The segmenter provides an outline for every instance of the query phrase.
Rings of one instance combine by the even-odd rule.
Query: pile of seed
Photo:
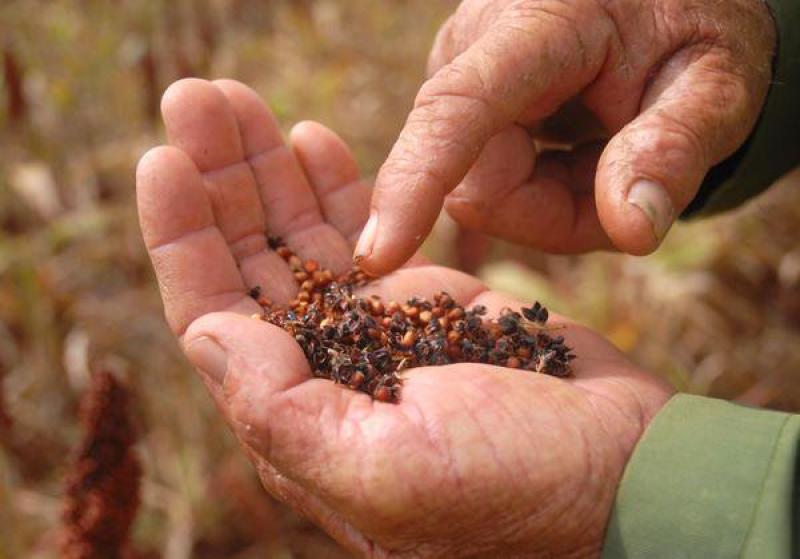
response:
[[[302,261],[278,237],[268,237],[268,245],[286,261],[300,286],[297,296],[284,308],[263,297],[258,286],[249,293],[262,307],[262,313],[253,317],[273,323],[289,332],[303,349],[315,377],[324,378],[371,395],[376,400],[390,402],[399,401],[401,380],[397,373],[413,367],[466,362],[491,364],[562,377],[571,375],[570,362],[575,357],[561,336],[551,336],[547,326],[548,310],[537,302],[531,307],[515,311],[505,308],[496,319],[483,318],[487,309],[479,304],[468,310],[458,304],[444,291],[430,300],[414,297],[404,304],[383,301],[376,296],[362,297],[354,295],[354,288],[369,284],[370,278],[357,267],[337,278],[330,270],[323,270],[315,260]]]

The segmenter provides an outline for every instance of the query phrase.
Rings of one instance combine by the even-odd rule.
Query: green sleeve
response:
[[[708,215],[733,208],[762,192],[783,175],[800,163],[800,0],[767,0],[776,22],[778,33],[778,44],[771,87],[759,120],[748,141],[731,157],[711,170],[707,176],[697,195],[682,216]]]
[[[687,395],[679,395],[672,398],[650,425],[634,451],[619,487],[614,510],[607,531],[603,557],[607,559],[675,559],[682,558],[719,559],[723,558],[776,559],[800,557],[800,529],[796,480],[800,426],[800,416],[750,408],[719,400]]]

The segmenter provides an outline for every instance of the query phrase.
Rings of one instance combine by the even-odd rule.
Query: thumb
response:
[[[297,459],[298,448],[318,448],[320,432],[314,426],[329,383],[312,382],[309,368],[301,349],[290,335],[281,329],[263,321],[229,312],[219,312],[205,315],[192,322],[181,342],[186,356],[199,373],[220,410],[238,437],[261,456],[278,467],[292,470]],[[302,405],[294,402],[295,394],[305,394]]]
[[[616,247],[621,251],[637,255],[647,254],[656,249],[679,214],[691,202],[710,168],[730,155],[744,142],[754,125],[765,96],[767,79],[748,79],[740,74],[726,70],[718,54],[712,52],[684,62],[673,60],[646,93],[640,115],[615,135],[607,145],[598,164],[595,193],[598,213],[602,226]]]
[[[561,18],[545,17],[536,10],[499,19],[468,49],[438,71],[421,88],[405,125],[387,160],[378,174],[372,200],[370,217],[356,247],[355,260],[367,271],[377,275],[389,272],[403,264],[416,250],[430,231],[442,207],[445,197],[464,177],[490,138],[516,120],[523,111],[533,119],[544,118],[589,83],[602,65],[607,47],[608,25],[597,25],[598,18],[608,19],[601,13],[567,7],[574,12]],[[564,21],[568,21],[574,32],[564,33]]]

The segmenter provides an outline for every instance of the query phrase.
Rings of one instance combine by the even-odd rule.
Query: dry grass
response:
[[[400,126],[422,76],[427,47],[453,2],[340,0],[273,1],[243,0],[168,1],[8,0],[0,6],[7,74],[0,97],[13,98],[0,113],[0,371],[4,404],[0,422],[0,557],[54,557],[63,476],[69,450],[78,442],[77,401],[93,370],[106,368],[125,378],[135,398],[134,413],[141,437],[138,448],[144,470],[142,504],[133,539],[138,550],[170,557],[342,557],[330,539],[259,491],[257,481],[180,354],[161,317],[160,303],[140,239],[133,204],[133,168],[140,153],[159,140],[158,94],[173,79],[188,74],[235,77],[251,84],[270,102],[284,126],[306,117],[322,120],[354,144],[364,172],[375,172]],[[602,330],[641,363],[671,380],[682,389],[800,411],[800,250],[800,195],[797,175],[743,211],[725,218],[679,226],[659,253],[643,260],[606,254],[574,258],[547,257],[495,242],[478,272],[492,284],[531,299],[538,297]],[[427,249],[441,261],[457,262],[454,227],[443,219]]]

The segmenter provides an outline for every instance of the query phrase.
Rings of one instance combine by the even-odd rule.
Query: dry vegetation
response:
[[[6,0],[0,4],[4,77],[0,86],[0,508],[0,558],[55,557],[67,459],[82,437],[76,406],[93,370],[111,370],[130,387],[142,470],[142,505],[132,533],[134,546],[143,557],[344,557],[326,536],[266,496],[166,329],[150,268],[139,238],[133,201],[133,169],[138,156],[161,136],[156,112],[160,93],[172,80],[187,75],[236,77],[253,85],[270,102],[284,126],[303,118],[317,118],[342,133],[355,147],[365,173],[374,172],[400,126],[422,76],[425,54],[436,29],[454,1],[279,0],[118,0]],[[460,232],[444,219],[426,248],[436,259],[475,270],[494,286],[543,301],[602,330],[642,364],[667,377],[681,389],[795,411],[800,408],[800,194],[797,174],[742,211],[724,218],[679,226],[659,253],[644,259],[607,255],[567,258],[538,255]]]

